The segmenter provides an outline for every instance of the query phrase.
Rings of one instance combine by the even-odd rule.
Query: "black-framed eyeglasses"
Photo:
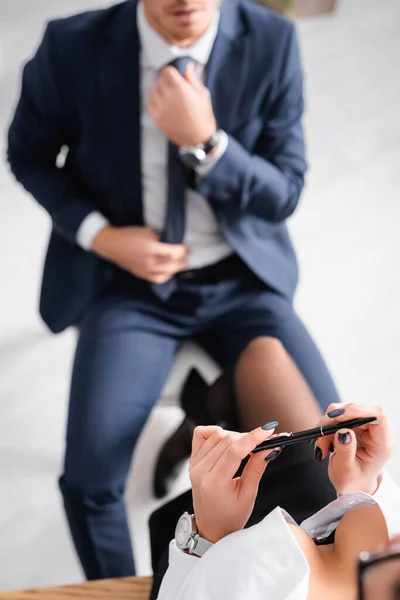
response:
[[[396,545],[391,548],[386,549],[376,553],[362,552],[359,557],[358,566],[358,600],[400,600],[400,545]]]

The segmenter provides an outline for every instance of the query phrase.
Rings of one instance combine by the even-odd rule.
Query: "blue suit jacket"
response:
[[[111,272],[108,263],[81,249],[75,242],[77,231],[84,218],[93,210],[100,210],[115,226],[143,224],[140,160],[140,113],[139,40],[136,19],[136,0],[129,0],[116,6],[50,22],[35,57],[24,67],[21,96],[9,131],[8,159],[15,177],[50,214],[53,224],[44,271],[40,308],[43,319],[55,333],[74,323],[107,284]],[[237,252],[258,276],[279,292],[291,298],[297,283],[297,264],[284,221],[296,208],[302,188],[306,166],[301,118],[303,110],[302,73],[295,30],[291,23],[268,9],[242,0],[225,0],[222,5],[220,27],[208,66],[206,83],[210,90],[217,122],[229,135],[228,149],[213,171],[198,184],[198,190],[208,199],[216,214],[224,235]],[[64,168],[56,168],[55,159],[63,145],[70,149]]]

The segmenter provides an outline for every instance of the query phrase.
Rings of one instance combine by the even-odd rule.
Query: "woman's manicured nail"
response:
[[[333,453],[335,451],[333,443],[331,441],[329,448],[329,452]]]
[[[347,444],[351,442],[351,436],[350,432],[347,432],[343,433],[339,433],[338,437],[341,444]]]
[[[322,459],[322,452],[321,448],[317,447],[315,449],[314,457],[316,462],[320,462]]]
[[[335,418],[344,414],[345,413],[345,409],[343,408],[338,408],[340,409],[336,409],[327,413],[328,417],[333,418]]]
[[[273,452],[266,456],[264,460],[267,462],[269,462],[275,459],[281,454],[282,450],[281,448],[274,450]]]
[[[277,427],[278,426],[278,422],[277,421],[274,421],[267,423],[260,428],[265,431],[271,430]]]

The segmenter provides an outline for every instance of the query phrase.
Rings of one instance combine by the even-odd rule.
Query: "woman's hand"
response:
[[[371,423],[352,430],[348,429],[341,430],[334,435],[318,438],[315,445],[315,455],[317,460],[323,460],[331,451],[329,466],[329,478],[340,495],[360,491],[373,495],[379,486],[378,478],[393,449],[393,443],[387,417],[380,406],[369,406],[354,404],[332,404],[328,407],[327,414],[319,421],[318,426],[331,424],[358,418],[376,416],[377,420]]]
[[[265,458],[271,456],[270,460],[277,455],[274,449],[252,454],[241,476],[234,478],[243,460],[257,445],[271,437],[278,422],[273,422],[264,426],[268,430],[259,428],[249,433],[238,433],[224,430],[215,426],[198,426],[194,431],[190,469],[190,475],[193,491],[194,513],[199,534],[204,538],[214,543],[231,533],[243,529],[252,512],[257,494],[260,481],[267,465]]]

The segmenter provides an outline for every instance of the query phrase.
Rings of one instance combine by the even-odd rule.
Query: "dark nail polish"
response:
[[[351,442],[351,436],[350,432],[345,432],[347,433],[339,433],[338,437],[341,444],[347,444]]]
[[[322,452],[321,448],[317,447],[315,449],[314,457],[316,462],[318,462],[322,461]]]
[[[345,409],[344,408],[341,408],[334,410],[327,413],[328,417],[333,418],[335,418],[344,414],[345,413]]]
[[[313,438],[309,440],[308,439],[308,443],[311,445],[315,443],[318,438]]]
[[[329,448],[329,452],[333,453],[335,449],[334,450],[334,446],[332,442],[331,441]]]
[[[267,462],[269,462],[275,459],[281,454],[282,450],[281,448],[279,449],[273,451],[273,452],[266,456],[264,460]]]
[[[265,430],[266,431],[276,428],[278,426],[278,422],[276,421],[272,421],[262,426],[261,429]]]

